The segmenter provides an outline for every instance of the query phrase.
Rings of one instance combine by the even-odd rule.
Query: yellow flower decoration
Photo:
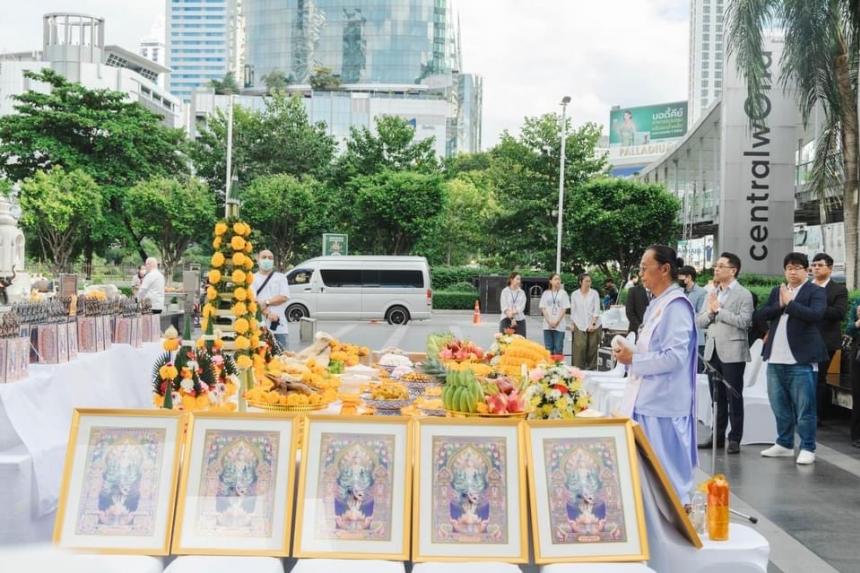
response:
[[[170,352],[178,350],[181,342],[179,338],[166,338],[163,342],[163,347],[165,351]]]
[[[244,336],[238,336],[234,342],[235,348],[238,350],[246,350],[250,347],[250,342],[248,338]]]
[[[222,241],[221,237],[217,237],[213,240],[212,245],[214,249],[220,249],[222,242]]]
[[[247,320],[243,318],[238,318],[234,323],[234,329],[237,333],[241,334],[245,334],[249,330],[250,326]],[[250,346],[250,341],[246,347],[246,348]]]
[[[254,282],[255,276],[253,273],[248,273],[246,277],[246,285],[250,286]]]
[[[211,286],[208,286],[206,292],[206,296],[207,300],[211,301],[215,300],[218,296],[218,290]]]
[[[211,316],[214,316],[215,311],[215,307],[212,305],[207,303],[204,307],[203,310],[203,314],[204,318],[207,318]]]
[[[250,241],[247,241],[244,248],[245,252],[249,254],[252,252],[252,245]]]
[[[168,364],[163,366],[159,370],[159,374],[162,380],[171,380],[175,378],[177,372],[175,367]]]
[[[208,274],[210,284],[214,285],[218,284],[221,280],[222,276],[221,277],[221,272],[216,269],[211,269]]]
[[[217,268],[222,266],[225,261],[224,255],[220,252],[215,252],[211,258],[211,262],[212,266]]]
[[[256,302],[251,302],[247,304],[247,311],[253,314],[257,314],[256,313],[258,309],[258,306]]]
[[[200,394],[196,399],[196,406],[198,410],[203,410],[208,409],[210,403],[209,398],[207,394]]]
[[[245,240],[241,236],[234,235],[231,239],[231,247],[236,251],[240,251],[245,248],[246,244]]]
[[[255,334],[250,337],[251,348],[256,348],[260,345],[260,341],[259,337]]]
[[[245,262],[246,256],[240,252],[235,252],[232,257],[232,264],[236,267],[243,267]]]
[[[227,226],[226,224],[222,222],[218,222],[215,226],[215,234],[218,236],[223,235],[227,230]]]
[[[247,309],[245,303],[241,302],[237,302],[232,308],[232,312],[234,316],[239,317],[243,316],[243,315],[247,314]]]
[[[258,326],[259,326],[258,322],[255,318],[251,317],[250,320],[251,328],[255,330],[257,330]]]
[[[252,360],[249,356],[245,355],[241,355],[236,358],[236,363],[238,367],[244,369],[249,368],[253,365]]]
[[[233,232],[238,235],[244,235],[244,224],[241,222],[235,222],[233,226]]]
[[[249,271],[253,269],[254,264],[254,260],[250,257],[246,257],[244,263],[244,268]]]
[[[245,282],[246,278],[246,273],[241,270],[237,269],[232,272],[231,279],[235,285],[239,285]]]
[[[245,301],[248,297],[248,292],[245,288],[241,287],[237,287],[233,293],[234,297],[239,301]]]
[[[187,394],[184,394],[181,400],[183,409],[187,411],[194,411],[196,407],[196,398]]]

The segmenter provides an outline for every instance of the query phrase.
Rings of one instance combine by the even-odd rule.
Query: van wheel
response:
[[[301,318],[309,316],[309,312],[307,308],[303,305],[299,304],[294,304],[287,307],[286,315],[288,322],[298,322]]]
[[[408,310],[401,306],[394,306],[389,309],[386,314],[386,319],[389,324],[396,325],[404,325],[409,321],[410,317]]]

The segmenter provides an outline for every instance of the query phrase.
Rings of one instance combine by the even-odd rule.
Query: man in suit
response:
[[[693,305],[696,315],[702,312],[707,298],[707,291],[696,283],[697,271],[691,266],[687,265],[680,268],[678,272],[678,280],[679,284],[684,290],[687,297]],[[699,355],[703,355],[705,340],[703,327],[697,328],[697,351]],[[698,374],[704,372],[704,365],[702,361],[699,361],[697,367]]]
[[[717,447],[723,448],[729,417],[731,424],[726,451],[729,455],[739,453],[743,431],[744,417],[743,389],[745,365],[750,359],[747,331],[751,325],[754,308],[751,293],[737,282],[737,278],[741,268],[741,261],[734,253],[723,252],[714,267],[714,290],[709,293],[704,307],[696,319],[697,328],[705,333],[704,358],[723,380],[713,374],[709,375],[711,395],[717,406],[716,431]],[[713,448],[713,437],[707,443],[699,444],[701,448]]]
[[[827,359],[827,350],[817,325],[823,319],[826,307],[826,291],[808,280],[808,257],[803,253],[791,252],[783,258],[786,283],[772,289],[767,303],[755,315],[771,321],[762,356],[768,363],[767,371],[768,397],[776,419],[778,436],[775,444],[760,453],[765,457],[794,457],[794,430],[800,435],[800,451],[795,462],[803,466],[815,462],[816,415],[816,366]]]
[[[638,332],[644,319],[644,315],[649,302],[649,298],[646,289],[640,283],[638,274],[635,270],[631,275],[630,280],[631,285],[628,288],[627,299],[625,305],[626,315],[629,323],[629,327],[628,331],[636,333],[638,338]]]
[[[825,253],[818,253],[813,257],[812,266],[813,280],[815,284],[825,289],[827,306],[822,321],[817,325],[826,346],[828,354],[827,360],[818,365],[818,381],[816,397],[818,426],[830,410],[831,398],[827,382],[827,374],[833,357],[836,351],[841,348],[842,339],[841,332],[841,325],[845,318],[848,307],[848,292],[845,285],[831,280],[833,268],[833,259]]]

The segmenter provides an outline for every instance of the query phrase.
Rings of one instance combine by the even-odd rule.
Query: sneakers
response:
[[[762,457],[793,457],[794,453],[793,449],[786,448],[778,444],[774,444],[774,445],[767,449],[762,451],[761,454]],[[810,461],[805,463],[811,463]]]
[[[815,463],[815,453],[807,450],[801,450],[796,460],[796,464],[801,465],[809,465]]]

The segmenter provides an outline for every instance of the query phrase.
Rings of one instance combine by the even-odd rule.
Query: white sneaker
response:
[[[796,460],[796,464],[801,465],[809,465],[815,463],[815,453],[807,450],[801,450]]]
[[[786,448],[778,444],[774,444],[774,445],[767,449],[762,451],[761,454],[762,457],[793,457],[794,453],[793,449]]]

